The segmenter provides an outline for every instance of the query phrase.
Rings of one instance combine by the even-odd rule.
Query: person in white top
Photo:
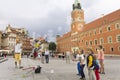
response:
[[[76,52],[76,57],[74,57],[73,61],[76,61],[77,69],[78,73],[76,74],[79,76],[81,76],[81,72],[80,59],[81,59],[80,52],[78,49]]]
[[[22,48],[22,44],[19,39],[16,39],[15,51],[14,55],[15,59],[15,66],[17,69],[17,62],[19,64],[19,68],[22,68],[21,64],[21,60]]]
[[[70,65],[70,52],[68,50],[66,53],[66,63],[69,63]]]
[[[85,57],[84,52],[81,48],[80,53],[82,54],[80,55],[81,59],[80,60],[81,72],[81,78],[79,78],[84,80],[85,78],[84,70],[85,62]]]
[[[49,63],[49,54],[50,56],[49,50],[46,49],[45,52],[45,57],[46,63]]]

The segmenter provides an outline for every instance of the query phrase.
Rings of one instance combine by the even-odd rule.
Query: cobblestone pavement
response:
[[[41,74],[34,74],[34,70],[30,71],[30,69],[28,70],[24,70],[16,68],[15,69],[14,63],[14,59],[12,58],[8,58],[8,60],[2,63],[0,63],[0,80],[81,80],[78,78],[80,77],[76,75],[77,73],[76,67],[76,63],[72,61],[71,62],[70,64],[66,64],[66,61],[61,59],[50,59],[50,63],[48,64],[44,63],[46,64],[41,64],[41,61],[39,60],[35,60],[24,58],[22,60],[22,64],[24,67],[25,68],[32,66],[41,65],[42,67],[42,69]],[[120,58],[116,58],[118,59],[112,57],[112,58],[110,57],[105,60],[105,70],[106,74],[104,75],[99,75],[101,76],[101,80],[120,80],[120,75],[119,77],[120,70],[120,66],[119,61],[120,63]]]

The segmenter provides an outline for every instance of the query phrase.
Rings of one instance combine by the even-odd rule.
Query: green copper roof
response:
[[[77,5],[79,2],[79,0],[75,0],[74,4]]]

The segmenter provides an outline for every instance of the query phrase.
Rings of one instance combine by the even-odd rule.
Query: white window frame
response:
[[[108,43],[112,43],[113,43],[112,38],[112,36],[108,36]],[[111,42],[110,41],[109,39],[111,38]]]
[[[96,28],[94,31],[94,35],[96,35]]]
[[[92,40],[89,41],[90,46],[94,45],[93,44]],[[92,45],[91,43],[92,41]]]
[[[116,29],[120,29],[120,23],[116,23],[115,26]],[[116,26],[119,25],[119,27]]]
[[[120,36],[120,34],[119,34],[117,35],[116,36],[116,42],[120,43],[120,41],[118,41],[118,36]]]
[[[104,43],[104,39],[102,38],[100,38],[100,45]],[[102,39],[102,43],[101,41]]]
[[[102,31],[102,27],[99,28],[99,34],[103,33],[101,32],[100,31]]]

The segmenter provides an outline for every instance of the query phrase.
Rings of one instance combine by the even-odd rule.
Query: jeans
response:
[[[84,71],[84,68],[85,64],[82,64],[81,67],[81,74],[82,78],[85,78],[85,75],[83,69]]]
[[[81,69],[80,62],[78,62],[77,65],[78,74],[81,75]]]
[[[47,63],[49,63],[49,55],[45,55],[46,64]]]

